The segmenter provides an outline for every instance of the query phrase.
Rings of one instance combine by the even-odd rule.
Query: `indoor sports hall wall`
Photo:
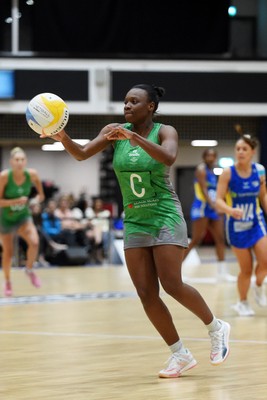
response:
[[[85,192],[90,196],[98,195],[100,192],[100,184],[101,176],[100,165],[102,154],[97,155],[86,161],[78,162],[70,157],[65,151],[61,152],[44,152],[35,147],[31,147],[27,145],[22,147],[26,150],[29,162],[29,166],[37,169],[42,180],[53,182],[64,193],[72,193],[77,197],[81,192]],[[176,177],[175,172],[176,167],[192,167],[201,162],[201,155],[204,149],[181,144],[175,165],[172,168],[172,179],[175,186]],[[222,144],[217,147],[219,157],[234,157],[233,144]],[[10,147],[2,147],[2,155],[1,170],[9,166]],[[256,160],[260,157],[258,154]]]
[[[234,125],[239,122],[245,129],[262,137],[266,136],[267,91],[262,89],[259,82],[267,78],[267,62],[238,61],[154,60],[99,60],[77,59],[15,58],[0,58],[0,70],[14,70],[15,81],[14,99],[0,99],[0,144],[2,148],[1,169],[6,167],[10,149],[18,144],[24,147],[28,154],[31,165],[39,170],[42,178],[54,181],[63,191],[78,194],[86,187],[90,195],[99,194],[101,167],[101,155],[82,163],[74,162],[65,152],[53,153],[41,152],[41,144],[52,140],[43,141],[26,125],[25,112],[28,101],[38,92],[47,91],[54,92],[66,100],[70,109],[70,120],[67,129],[73,138],[93,138],[103,125],[113,121],[123,122],[123,92],[139,78],[168,87],[167,101],[161,101],[159,109],[159,120],[164,123],[174,125],[179,133],[180,143],[180,152],[176,164],[180,166],[186,165],[195,166],[201,159],[202,149],[191,148],[190,143],[192,139],[215,139],[219,141],[218,151],[221,157],[231,155],[236,136]],[[266,160],[260,160],[266,165]]]

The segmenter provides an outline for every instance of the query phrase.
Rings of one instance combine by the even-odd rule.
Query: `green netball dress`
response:
[[[170,168],[162,163],[158,162],[149,155],[139,146],[132,146],[129,140],[119,140],[114,142],[114,151],[113,166],[122,192],[125,217],[124,222],[124,248],[144,247],[167,244],[179,245],[183,247],[188,247],[187,229],[179,199],[173,188],[169,174]],[[158,134],[161,124],[155,123],[147,138],[150,141],[159,144]],[[126,123],[124,127],[131,130],[132,124]]]
[[[16,205],[0,208],[0,225],[2,233],[7,233],[12,231],[17,228],[27,220],[31,217],[31,213],[27,204],[23,205]],[[22,185],[18,185],[14,182],[13,178],[13,174],[12,170],[8,170],[8,179],[7,184],[4,191],[4,199],[14,199],[23,196],[29,197],[32,185],[30,175],[26,169],[24,172],[25,176],[25,180]]]

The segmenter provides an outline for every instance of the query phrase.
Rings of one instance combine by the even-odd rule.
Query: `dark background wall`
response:
[[[21,37],[21,50],[30,50],[45,53],[64,54],[95,56],[99,58],[108,56],[115,57],[166,57],[171,58],[181,54],[213,54],[227,52],[229,45],[229,28],[228,7],[231,0],[192,0],[164,1],[156,0],[152,1],[136,0],[130,3],[122,0],[81,1],[75,2],[68,0],[57,0],[35,1],[34,6],[28,7],[25,1],[20,0],[20,7],[21,14],[20,23],[23,33]],[[0,24],[0,51],[8,50],[8,28],[4,21],[10,14],[10,7],[11,1],[1,0],[2,16]]]

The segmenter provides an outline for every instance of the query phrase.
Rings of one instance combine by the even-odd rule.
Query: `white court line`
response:
[[[71,333],[63,332],[48,332],[26,331],[14,331],[0,330],[0,335],[18,335],[41,336],[64,337],[81,337],[110,339],[141,340],[162,340],[162,338],[157,336],[149,336],[127,335],[100,334],[98,333],[81,333],[69,332]],[[251,344],[263,345],[267,345],[267,340],[239,340],[234,339],[229,341],[232,343]],[[208,338],[192,338],[184,337],[183,340],[201,342],[208,342],[211,340]]]
[[[187,283],[198,283],[213,284],[229,282],[232,283],[236,283],[237,281],[237,277],[232,275],[230,275],[226,277],[221,279],[221,280],[217,278],[213,277],[189,277],[183,276],[183,281]]]
[[[219,280],[217,278],[211,277],[191,277],[183,276],[183,281],[187,283],[204,283],[208,284],[221,283],[227,283],[225,282],[232,283],[236,283],[237,281],[237,276],[231,275],[229,275]],[[251,283],[255,282],[256,280],[256,278],[254,274],[251,279]],[[266,277],[263,282],[264,284],[267,283],[267,277]]]

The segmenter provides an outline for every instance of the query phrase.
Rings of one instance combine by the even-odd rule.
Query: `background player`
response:
[[[254,294],[256,302],[261,306],[267,306],[267,301],[263,283],[267,273],[267,233],[265,221],[261,206],[267,213],[267,198],[265,168],[259,163],[252,162],[257,144],[257,140],[251,136],[243,134],[240,139],[236,142],[235,149],[235,154],[236,160],[233,166],[225,169],[219,179],[217,189],[217,198],[216,203],[220,211],[225,213],[227,217],[226,222],[226,237],[238,261],[240,268],[237,285],[239,296],[239,302],[233,307],[240,316],[247,316],[254,315],[254,311],[248,303],[248,292],[250,287],[253,270],[253,253],[255,254],[257,263],[255,271],[256,279],[254,287]]]
[[[219,280],[228,279],[227,268],[225,261],[225,244],[223,222],[223,216],[218,214],[215,201],[217,182],[217,176],[215,175],[213,170],[217,159],[217,153],[212,147],[204,150],[202,156],[203,162],[196,166],[194,182],[194,191],[195,197],[191,208],[192,236],[189,246],[185,251],[185,259],[191,250],[191,249],[200,244],[209,230],[210,233],[214,241],[218,264],[217,270]]]
[[[2,247],[2,266],[4,273],[5,280],[4,289],[4,295],[8,296],[12,296],[12,287],[10,277],[14,247],[14,238],[16,234],[22,238],[27,243],[27,255],[25,272],[35,287],[39,287],[41,284],[39,279],[32,269],[38,255],[39,242],[39,238],[37,230],[33,222],[29,206],[29,196],[31,192],[32,185],[36,186],[37,194],[35,200],[41,203],[44,199],[44,194],[42,184],[35,169],[26,169],[27,161],[25,151],[16,146],[11,152],[10,161],[11,168],[3,171],[0,176],[0,227]]]

